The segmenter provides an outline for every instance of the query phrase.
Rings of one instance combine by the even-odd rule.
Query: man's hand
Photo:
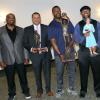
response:
[[[61,62],[64,63],[66,62],[65,59],[64,55],[60,55]]]
[[[48,48],[46,47],[45,46],[45,51],[48,52]]]
[[[74,42],[72,40],[69,44],[69,47],[72,48],[74,47]]]
[[[0,62],[0,66],[1,68],[5,68],[6,66],[7,65],[3,62]]]
[[[24,64],[27,65],[29,64],[29,59],[24,58],[26,59],[24,59]]]
[[[90,31],[86,31],[86,33],[84,33],[84,36],[87,37],[90,35]]]
[[[43,52],[48,52],[48,48],[46,47],[40,49],[42,53]]]
[[[31,48],[31,52],[33,53],[37,53],[38,52],[37,48]]]
[[[63,12],[62,14],[62,18],[65,19],[69,20],[69,16],[68,18],[67,13]]]

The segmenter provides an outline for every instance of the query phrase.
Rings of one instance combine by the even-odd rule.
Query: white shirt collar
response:
[[[40,24],[37,25],[33,24],[35,30],[37,30],[37,26],[39,30],[40,28]]]

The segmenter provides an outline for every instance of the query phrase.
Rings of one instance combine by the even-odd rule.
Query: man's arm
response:
[[[86,40],[84,35],[80,35],[84,33],[81,33],[79,24],[78,23],[75,27],[74,34],[74,39],[76,43],[80,44],[85,46],[85,42]]]
[[[55,31],[56,32],[54,27],[51,25],[49,25],[48,30],[48,37],[50,41],[52,46],[55,51],[59,56],[62,62],[65,62],[64,56],[60,51],[57,45],[55,37],[56,37]]]
[[[97,44],[100,49],[100,22],[97,22],[97,26],[98,32],[98,40]]]
[[[1,45],[1,40],[0,42],[0,62],[2,62],[2,58],[1,51],[2,46]]]
[[[3,61],[2,56],[1,52],[2,53],[1,51],[2,47],[1,40],[0,43],[0,67],[4,68],[5,66],[6,68],[6,65]],[[0,30],[0,35],[1,35],[1,28]],[[0,36],[0,37],[1,37],[1,36]]]
[[[65,62],[65,58],[63,54],[62,55],[56,43],[56,41],[53,37],[51,40],[51,44],[52,44],[54,50],[56,51],[60,58],[63,63]]]
[[[61,54],[59,48],[58,50],[58,46],[57,46],[55,38],[52,38],[51,41],[51,43],[54,49],[57,53],[59,56]]]
[[[28,51],[24,48],[24,63],[25,65],[29,64],[29,55]]]
[[[24,32],[23,43],[25,50],[26,48],[29,52],[31,48],[30,45],[28,35],[29,34],[26,28],[25,27]]]
[[[48,28],[48,38],[50,41],[53,48],[57,53],[59,55],[60,55],[60,51],[57,45],[55,37],[56,37],[56,33],[55,28],[51,25],[49,25]]]

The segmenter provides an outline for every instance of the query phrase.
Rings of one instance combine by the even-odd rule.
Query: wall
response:
[[[24,27],[31,24],[31,14],[36,11],[37,11],[41,14],[42,18],[42,23],[46,24],[50,24],[49,23],[52,19],[52,15],[51,10],[54,5],[59,5],[62,9],[62,11],[67,12],[68,15],[74,24],[74,25],[81,19],[79,9],[80,11],[80,8],[84,5],[89,5],[92,9],[92,17],[97,19],[100,20],[100,0],[0,0],[0,26],[4,24],[5,16],[7,13],[12,12],[16,15],[17,23],[17,25]]]

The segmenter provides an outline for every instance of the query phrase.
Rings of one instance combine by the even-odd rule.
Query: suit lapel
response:
[[[12,46],[13,44],[9,36],[5,25],[4,30],[4,32],[5,36],[4,34],[5,39],[9,41]]]
[[[44,28],[42,24],[41,26],[41,46],[42,46],[44,34]]]
[[[13,43],[10,38],[7,31],[6,27],[4,27],[5,36],[8,41],[13,45]],[[16,28],[16,36],[14,44],[16,43],[17,39],[19,39],[20,32],[19,31],[17,27]]]
[[[34,26],[32,24],[31,27],[32,33],[34,33]]]
[[[18,40],[20,35],[20,32],[17,26],[16,28],[16,36],[14,44],[15,44],[17,40]]]

